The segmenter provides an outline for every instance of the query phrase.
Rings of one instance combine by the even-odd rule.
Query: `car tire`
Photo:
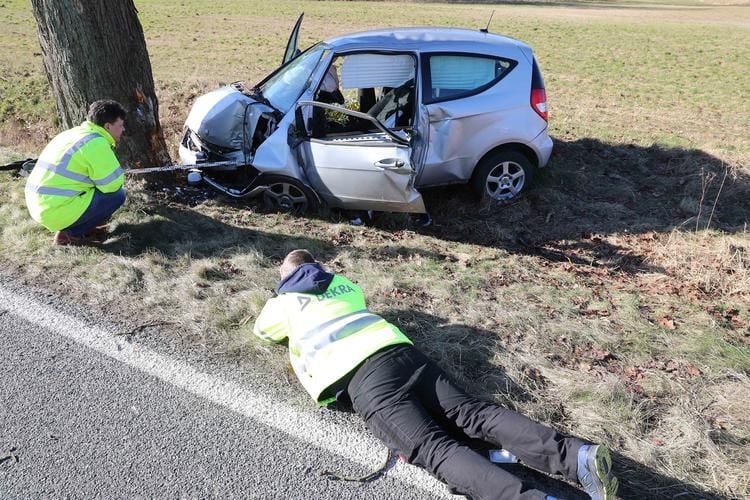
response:
[[[478,163],[471,181],[472,187],[480,197],[482,201],[505,203],[514,200],[527,190],[533,181],[534,167],[530,160],[523,154],[516,150],[501,150],[488,155]]]
[[[273,211],[298,214],[313,213],[319,209],[319,203],[317,198],[313,192],[296,179],[280,176],[271,176],[262,180],[262,183],[268,187],[262,194],[264,207]]]

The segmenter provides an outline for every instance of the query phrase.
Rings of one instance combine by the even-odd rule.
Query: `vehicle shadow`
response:
[[[642,235],[655,232],[665,233],[680,228],[691,232],[709,228],[730,233],[746,231],[750,215],[750,178],[746,172],[700,150],[658,146],[612,145],[591,138],[572,141],[555,141],[555,151],[548,167],[538,172],[535,185],[515,203],[483,205],[467,187],[450,186],[423,191],[426,203],[433,216],[434,225],[419,231],[444,239],[501,248],[514,253],[538,255],[546,259],[614,268],[631,273],[655,270],[645,262],[645,256],[605,241],[603,235]]]
[[[115,219],[111,225],[112,231],[109,239],[99,246],[101,250],[122,256],[134,257],[157,251],[168,257],[187,255],[198,258],[219,256],[228,257],[237,254],[246,254],[250,248],[261,252],[263,256],[274,262],[281,262],[286,254],[295,248],[309,248],[313,253],[328,254],[333,247],[332,243],[315,238],[267,233],[262,231],[230,225],[192,210],[170,206],[156,206],[150,205],[145,216],[139,215],[139,222],[122,222],[122,218]]]
[[[381,316],[400,327],[412,340],[417,347],[446,371],[456,382],[470,393],[483,398],[493,400],[506,407],[517,410],[515,403],[534,399],[533,388],[545,385],[545,380],[528,378],[519,384],[510,378],[503,367],[492,362],[494,355],[505,350],[498,336],[494,332],[462,324],[451,323],[439,316],[407,309],[397,309],[380,312]],[[643,464],[637,462],[613,450],[614,470],[620,482],[619,497],[623,499],[653,499],[676,498],[722,500],[730,499],[665,475]],[[518,464],[502,464],[498,466],[519,477],[525,482],[551,495],[571,500],[589,498],[582,491],[559,479]],[[466,439],[473,448],[484,453],[489,449],[488,444],[470,440],[453,431],[458,437]],[[559,414],[551,411],[548,419],[553,425],[556,419],[565,419],[562,409]],[[451,349],[445,348],[446,344],[451,344]]]

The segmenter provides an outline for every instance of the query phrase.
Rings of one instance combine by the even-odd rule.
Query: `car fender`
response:
[[[538,166],[545,164],[549,154],[539,140],[546,135],[547,124],[527,106],[517,106],[510,114],[507,109],[493,113],[478,114],[466,117],[438,121],[430,123],[429,130],[430,143],[418,182],[418,187],[455,183],[468,182],[478,162],[489,152],[508,144],[519,144],[533,151],[532,163]],[[529,130],[529,134],[517,134],[522,130]]]
[[[280,175],[296,179],[308,185],[308,183],[301,165],[298,160],[296,151],[290,148],[288,137],[294,121],[294,112],[288,112],[279,123],[277,128],[258,148],[253,159],[253,166],[261,172],[265,174]]]

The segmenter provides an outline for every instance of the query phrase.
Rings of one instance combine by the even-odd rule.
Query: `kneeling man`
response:
[[[113,150],[124,131],[125,110],[117,101],[101,100],[91,104],[88,111],[87,120],[78,126],[58,134],[43,150],[26,183],[25,194],[27,206],[32,218],[54,233],[53,245],[82,244],[107,230],[101,226],[124,203],[126,196],[123,186],[124,180],[123,172]]]

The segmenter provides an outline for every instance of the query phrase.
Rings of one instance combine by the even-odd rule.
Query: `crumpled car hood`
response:
[[[185,125],[191,130],[197,134],[200,139],[220,147],[236,150],[249,149],[257,122],[263,112],[274,112],[272,108],[244,94],[231,86],[226,86],[215,90],[199,97],[195,102],[187,118]]]

